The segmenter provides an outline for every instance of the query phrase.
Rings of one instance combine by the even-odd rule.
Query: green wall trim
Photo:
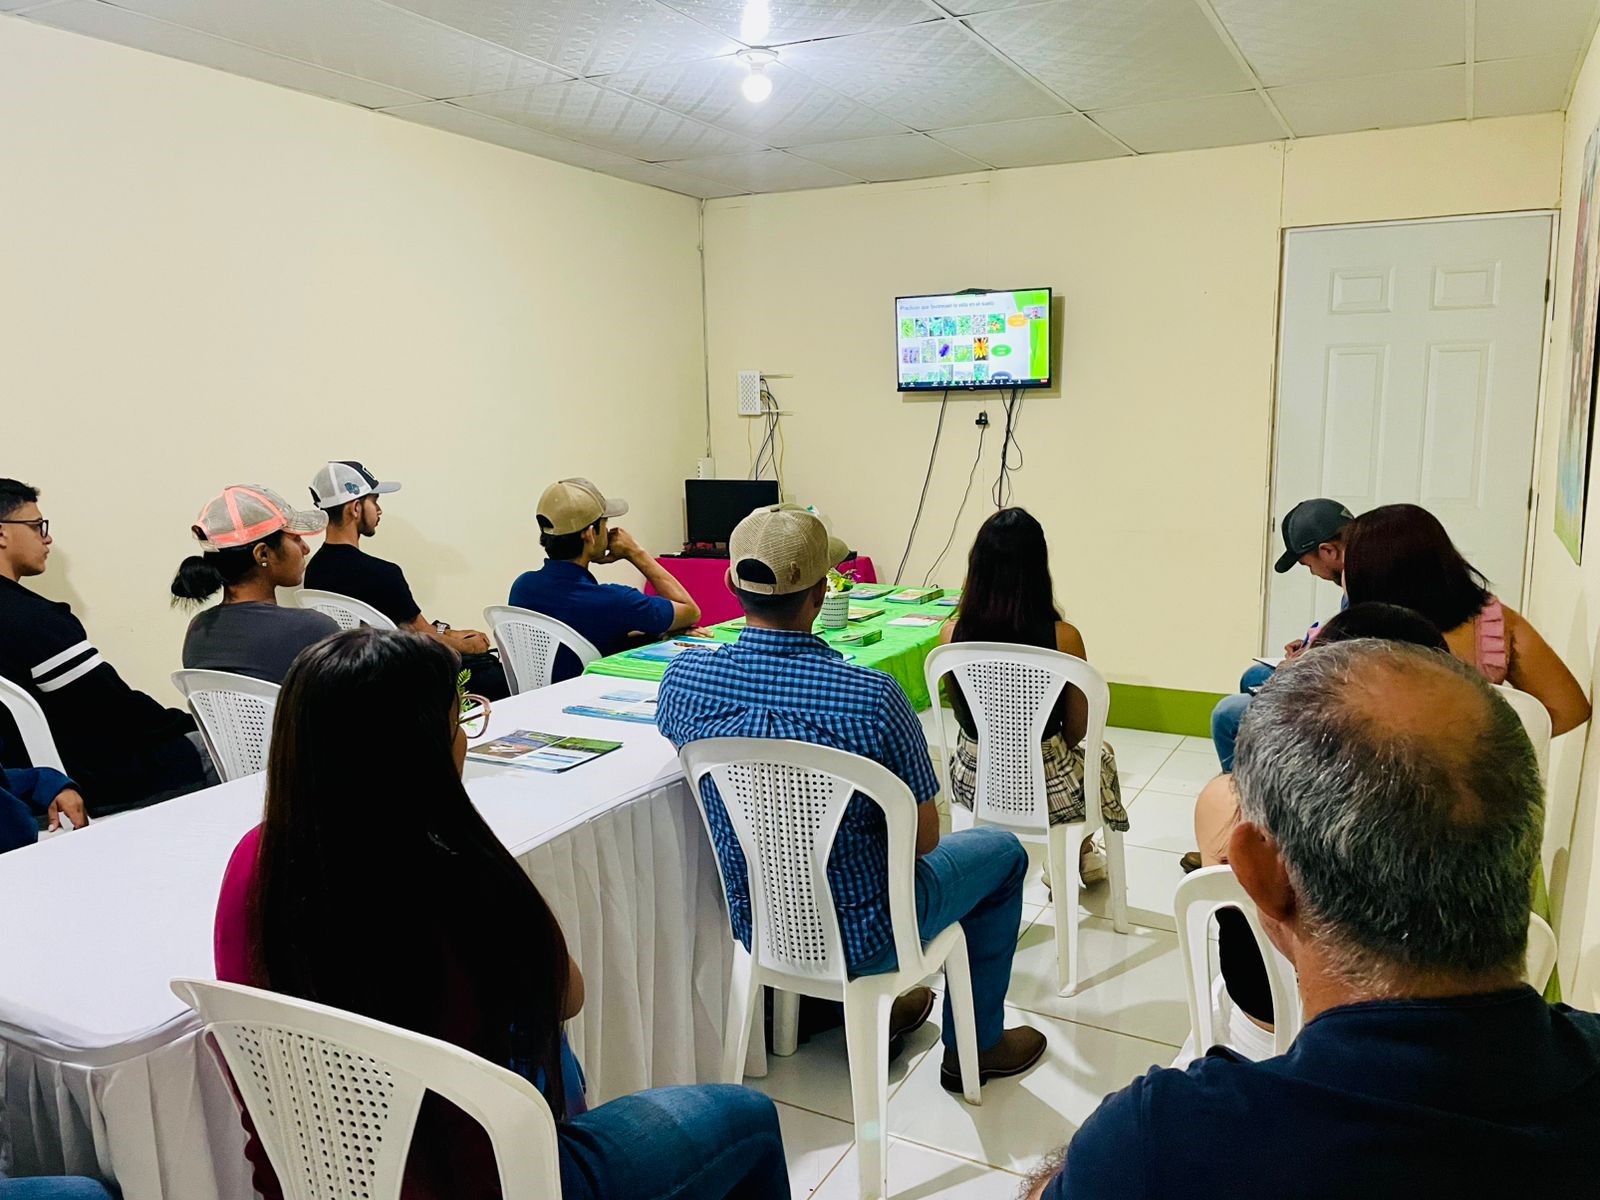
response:
[[[1203,737],[1210,737],[1210,713],[1224,694],[1114,683],[1110,685],[1110,725]]]

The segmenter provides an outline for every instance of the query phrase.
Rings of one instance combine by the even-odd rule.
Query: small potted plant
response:
[[[827,578],[827,594],[823,603],[820,620],[823,628],[833,630],[846,628],[849,622],[850,592],[856,581],[855,571],[841,572],[836,569],[830,569]]]

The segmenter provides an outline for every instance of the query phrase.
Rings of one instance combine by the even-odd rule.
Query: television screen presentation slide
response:
[[[1044,387],[1050,383],[1050,288],[944,295],[901,297],[896,300],[899,391],[969,388]]]

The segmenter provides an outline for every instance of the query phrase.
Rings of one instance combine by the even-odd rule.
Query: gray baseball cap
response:
[[[1304,555],[1313,551],[1321,544],[1336,540],[1346,525],[1355,519],[1346,506],[1336,500],[1325,498],[1315,498],[1302,501],[1293,507],[1283,519],[1281,527],[1285,548],[1273,567],[1276,573],[1285,573],[1292,569]]]

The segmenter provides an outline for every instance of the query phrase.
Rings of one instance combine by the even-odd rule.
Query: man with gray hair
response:
[[[1593,1195],[1600,1176],[1600,1017],[1547,1002],[1523,982],[1532,880],[1542,835],[1542,789],[1533,752],[1516,715],[1477,674],[1443,654],[1394,643],[1358,640],[1323,649],[1281,669],[1252,705],[1241,730],[1234,775],[1242,811],[1227,856],[1272,942],[1295,964],[1306,1026],[1286,1055],[1253,1063],[1217,1047],[1183,1071],[1158,1068],[1106,1099],[1072,1139],[1064,1160],[1037,1176],[1027,1195],[1051,1200],[1150,1197],[1501,1197],[1509,1183],[1534,1181],[1552,1194]]]

